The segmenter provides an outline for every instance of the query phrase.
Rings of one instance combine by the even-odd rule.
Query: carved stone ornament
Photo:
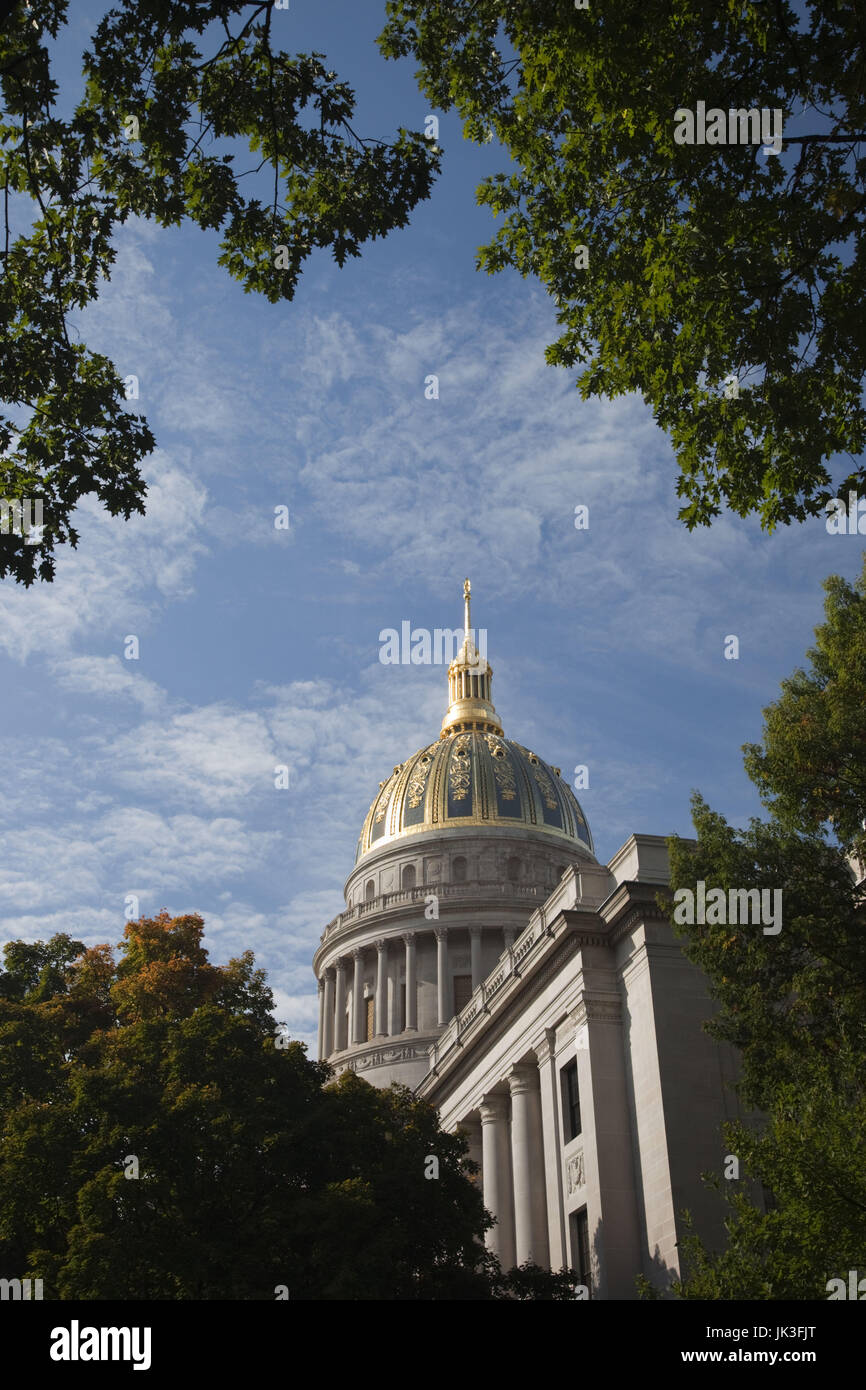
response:
[[[569,1157],[567,1164],[566,1176],[567,1190],[569,1197],[585,1184],[584,1157],[583,1150]]]

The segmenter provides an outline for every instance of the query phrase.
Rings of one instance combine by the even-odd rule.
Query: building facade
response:
[[[720,1232],[720,1205],[701,1183],[701,1173],[722,1166],[721,1122],[738,1114],[733,1090],[736,1056],[707,1037],[701,1026],[712,1010],[702,975],[685,958],[657,899],[669,880],[665,840],[634,834],[607,865],[597,862],[584,812],[558,769],[504,734],[491,697],[492,671],[473,640],[466,580],[463,645],[449,668],[449,704],[438,739],[396,767],[379,789],[365,820],[345,892],[347,909],[325,928],[313,962],[319,985],[319,1053],[338,1073],[350,1067],[375,1085],[406,1083],[437,1108],[444,1129],[463,1129],[480,1168],[485,1204],[497,1221],[487,1238],[505,1268],[525,1262],[578,1269],[593,1298],[634,1299],[639,1273],[663,1290],[679,1267],[677,1248],[686,1207],[705,1238]]]

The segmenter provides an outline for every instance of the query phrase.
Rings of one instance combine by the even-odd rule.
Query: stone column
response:
[[[400,972],[398,960],[392,956],[389,961],[389,968],[387,972],[387,1031],[389,1036],[394,1036],[402,1031],[402,1021],[400,1015]]]
[[[480,927],[470,927],[471,975],[472,986],[473,992],[483,980],[482,972],[481,941],[482,935]]]
[[[318,981],[318,1027],[317,1050],[318,1059],[322,1060],[324,1056],[323,1045],[324,1047],[324,992],[325,988],[324,981],[321,977]]]
[[[346,1022],[346,961],[341,957],[336,963],[336,993],[334,1011],[334,1051],[344,1050],[348,1045]]]
[[[334,1050],[334,971],[332,967],[328,967],[324,973],[324,987],[322,1043],[321,1058],[326,1059]]]
[[[465,1133],[469,1144],[469,1151],[468,1158],[479,1165],[479,1172],[471,1178],[478,1186],[483,1191],[483,1150],[481,1126],[480,1119],[473,1117],[460,1121],[458,1128]]]
[[[387,1006],[386,990],[387,986],[387,955],[388,949],[387,940],[383,938],[376,941],[377,959],[377,971],[375,1001],[374,1033],[376,1037],[386,1036],[387,1026],[386,1010]]]
[[[601,948],[586,947],[581,950],[583,990],[574,1014],[585,1172],[585,1188],[594,1294],[604,1301],[632,1298],[633,1270],[640,1267],[642,1239],[635,1179],[631,1087],[624,1054],[622,1009],[615,979]],[[643,1201],[648,1221],[652,1202],[659,1200],[665,1220],[672,1221],[671,1243],[675,1238],[676,1206],[665,1157],[671,1134],[667,1109],[662,1120],[659,1113],[666,1096],[658,1081],[656,1047],[649,1023],[643,1022],[649,1034],[636,1032],[632,1023],[632,1045],[641,1059],[642,1079],[636,1097],[653,1096],[646,1119],[637,1111],[637,1131],[643,1184]],[[648,970],[640,978],[647,991],[643,997],[652,1000],[650,989],[657,985]],[[637,1015],[642,1021],[653,1016],[649,1011]],[[669,1265],[678,1256],[667,1255]],[[650,1250],[661,1244],[657,1237]],[[662,1007],[668,998],[662,993]]]
[[[483,1099],[479,1108],[482,1131],[482,1172],[484,1205],[497,1222],[486,1234],[485,1241],[488,1247],[497,1257],[505,1271],[515,1266],[513,1210],[510,1176],[507,1111],[507,1098],[502,1095],[490,1094]]]
[[[363,952],[359,947],[352,951],[354,965],[353,988],[353,1018],[352,1041],[356,1044],[365,1041],[363,986]]]
[[[435,933],[437,944],[437,1006],[438,1016],[437,1021],[440,1026],[447,1024],[453,1011],[451,1007],[447,928],[436,928]]]
[[[405,1031],[417,1031],[417,998],[416,975],[416,949],[415,936],[413,932],[407,932],[402,935],[405,943],[406,1006]]]
[[[555,1053],[555,1029],[549,1028],[534,1048],[538,1061],[542,1134],[544,1156],[543,1167],[546,1188],[547,1226],[551,1269],[558,1269],[570,1264],[566,1239],[561,1166],[561,1146],[558,1118],[558,1078]]]
[[[544,1166],[538,1069],[534,1064],[512,1066],[508,1076],[512,1102],[512,1162],[514,1197],[516,1262],[518,1266],[528,1259],[543,1267],[549,1267],[549,1250],[546,1226],[546,1204],[543,1182]]]

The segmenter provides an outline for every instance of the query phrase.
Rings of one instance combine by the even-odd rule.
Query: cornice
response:
[[[631,880],[620,883],[607,900],[597,909],[606,923],[608,944],[615,945],[636,926],[646,921],[668,921],[667,915],[659,906],[656,900],[659,894],[670,896],[670,890],[661,884]]]

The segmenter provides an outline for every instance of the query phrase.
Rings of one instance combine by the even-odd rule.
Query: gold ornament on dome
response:
[[[461,734],[455,742],[449,768],[449,781],[452,798],[456,801],[464,800],[469,792],[471,780],[471,761],[469,757],[468,749],[470,734]],[[460,759],[460,764],[456,763],[454,759]]]
[[[531,755],[529,760],[533,767],[533,776],[541,791],[547,808],[553,810],[557,809],[557,802],[553,785],[551,779],[541,766],[535,755]]]
[[[423,797],[425,785],[431,760],[428,749],[422,756],[411,776],[407,790],[407,801],[410,808],[415,809],[420,803]]]
[[[393,772],[391,777],[387,779],[385,783],[381,784],[383,789],[378,799],[378,807],[375,814],[375,819],[376,823],[380,823],[386,814],[390,789],[395,777]]]
[[[494,777],[499,794],[504,801],[513,801],[516,796],[516,784],[514,771],[506,754],[504,741],[494,735],[486,734],[485,739],[493,760],[492,765]]]

